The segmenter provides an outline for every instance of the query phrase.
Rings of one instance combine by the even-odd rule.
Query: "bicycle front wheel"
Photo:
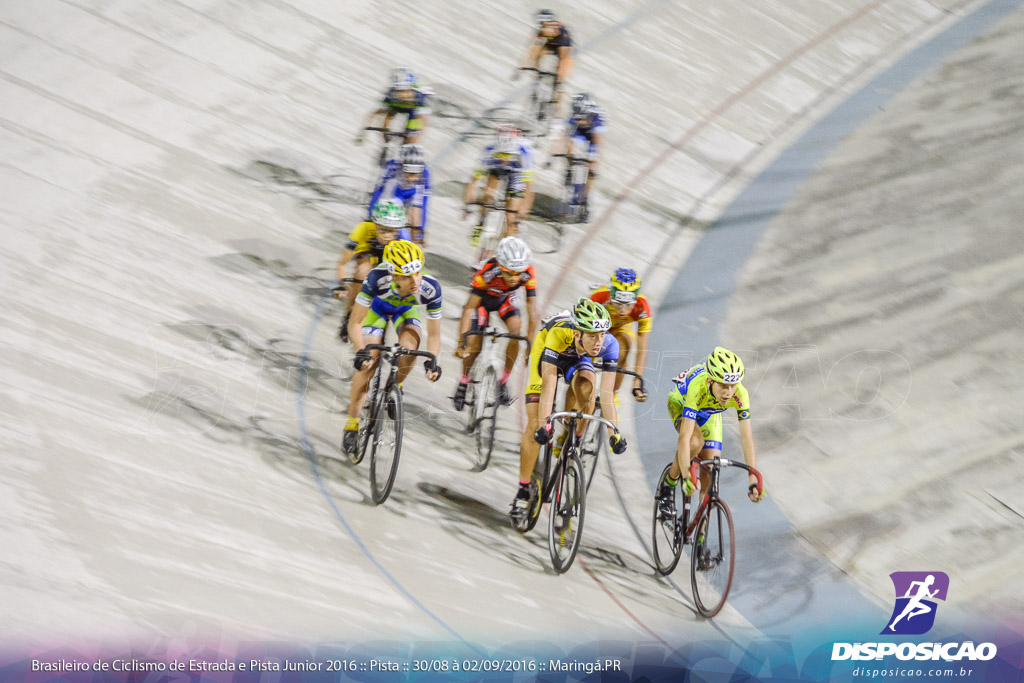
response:
[[[652,539],[652,551],[657,571],[662,575],[666,576],[673,572],[681,557],[684,542],[685,528],[686,521],[678,514],[683,505],[681,487],[675,486],[673,497],[673,514],[666,516],[662,514],[657,496],[654,501]],[[670,463],[661,473],[658,486],[664,481],[671,467]]]
[[[578,552],[582,535],[585,510],[586,484],[584,471],[578,456],[574,453],[563,453],[558,475],[555,479],[551,504],[549,511],[549,549],[554,569],[559,573],[564,573],[570,568]]]
[[[375,504],[381,504],[386,501],[390,494],[394,483],[401,453],[403,430],[403,412],[402,393],[397,384],[392,384],[387,387],[377,417],[371,446],[370,463],[370,481],[372,498]]]
[[[607,440],[607,427],[602,423],[591,421],[586,428],[580,450],[580,459],[584,472],[588,491],[596,475],[596,471],[600,453]]]
[[[474,463],[474,471],[483,471],[488,465],[492,454],[496,429],[497,411],[499,403],[497,373],[493,367],[488,367],[476,393],[476,397],[479,407],[479,415],[476,426],[476,455]],[[476,404],[473,412],[477,412]]]
[[[733,524],[730,511],[725,502],[719,499],[713,499],[703,513],[695,530],[695,536],[691,554],[691,582],[695,602],[700,614],[707,618],[714,617],[723,607],[727,598],[733,577],[735,554],[735,542]]]

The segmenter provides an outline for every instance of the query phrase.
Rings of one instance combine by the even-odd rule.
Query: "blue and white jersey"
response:
[[[509,159],[499,157],[493,144],[486,147],[479,165],[478,176],[493,172],[512,172],[526,181],[532,180],[534,168],[533,144],[527,139],[523,138],[520,143],[517,152]]]
[[[424,270],[419,292],[403,298],[392,287],[393,279],[385,266],[381,265],[373,268],[367,275],[355,302],[369,308],[382,317],[396,318],[418,304],[425,306],[428,319],[442,319],[442,289],[438,280]]]
[[[593,144],[593,135],[603,133],[606,129],[605,116],[602,111],[598,110],[588,116],[578,119],[571,117],[567,122],[567,129],[570,133],[569,137],[583,137]]]
[[[372,210],[379,200],[383,199],[396,198],[403,202],[407,210],[414,207],[422,210],[423,219],[422,229],[426,230],[428,201],[431,194],[429,167],[424,167],[421,182],[405,188],[400,180],[401,164],[399,160],[389,160],[368,205],[368,218],[372,218]]]

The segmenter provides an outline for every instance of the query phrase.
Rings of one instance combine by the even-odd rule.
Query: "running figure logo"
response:
[[[937,605],[935,600],[945,601],[949,585],[949,578],[944,572],[895,572],[889,575],[894,585],[896,596],[894,609],[887,626],[880,634],[921,635],[933,627]]]

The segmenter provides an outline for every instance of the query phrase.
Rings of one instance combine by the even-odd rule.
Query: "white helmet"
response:
[[[415,89],[416,85],[415,77],[411,70],[407,67],[397,67],[392,70],[390,76],[392,90],[410,90]]]
[[[514,154],[519,151],[520,143],[520,132],[518,128],[512,125],[502,125],[496,132],[494,147],[495,152],[501,154]]]
[[[496,245],[495,256],[497,261],[500,266],[511,271],[518,272],[524,271],[531,265],[532,255],[530,248],[522,239],[514,236],[507,236]]]
[[[548,9],[542,9],[537,11],[534,17],[535,21],[539,26],[543,26],[543,23],[555,21],[555,17],[554,12]]]
[[[425,153],[422,146],[418,144],[410,143],[402,145],[399,151],[399,159],[402,166],[402,170],[408,173],[423,173],[425,165]]]
[[[400,229],[405,227],[406,223],[406,216],[404,204],[400,200],[393,198],[379,200],[374,207],[372,214],[372,221],[377,224],[386,227],[394,229]]]

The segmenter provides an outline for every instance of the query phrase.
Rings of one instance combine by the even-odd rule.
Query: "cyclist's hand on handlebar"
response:
[[[748,498],[755,503],[759,502],[767,496],[767,490],[763,486],[760,495],[758,495],[757,488],[756,478],[752,475],[750,476],[751,482],[748,487]]]
[[[682,477],[680,482],[684,496],[687,497],[691,496],[697,489],[697,487],[694,481],[686,477]]]
[[[442,369],[433,359],[429,358],[424,361],[424,366],[427,379],[434,383],[439,380],[442,374]]]
[[[647,393],[645,389],[639,386],[633,386],[632,392],[634,399],[638,402],[642,403],[646,401],[647,397]]]
[[[364,365],[368,363],[371,359],[370,352],[364,349],[361,349],[355,353],[353,360],[353,366],[357,371],[361,371],[364,369]]]
[[[620,455],[626,451],[627,443],[626,438],[619,433],[613,433],[610,437],[610,447],[613,453]]]
[[[456,348],[453,355],[457,358],[462,359],[467,355],[467,350],[463,343],[460,341]]]
[[[534,439],[538,444],[543,445],[550,441],[553,428],[553,426],[549,423],[541,427],[535,432]]]

